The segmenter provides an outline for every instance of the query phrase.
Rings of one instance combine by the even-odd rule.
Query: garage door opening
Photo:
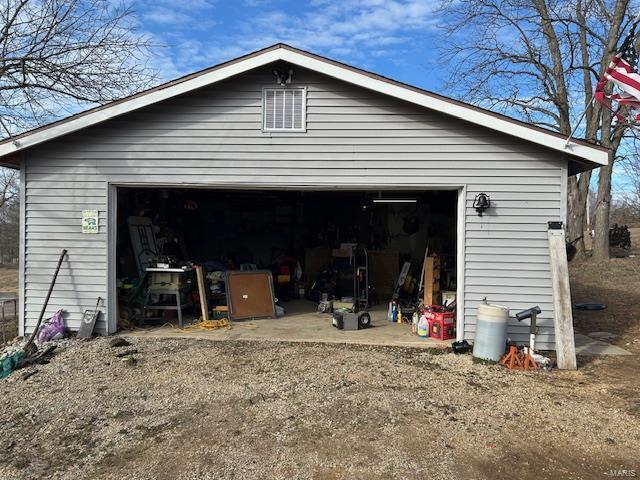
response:
[[[264,274],[272,281],[273,314],[236,315],[232,323],[253,335],[284,339],[314,340],[317,336],[338,336],[333,312],[368,311],[372,328],[346,333],[369,338],[414,338],[413,312],[423,303],[455,305],[457,285],[457,240],[458,192],[453,190],[415,191],[344,191],[232,190],[193,188],[156,188],[118,187],[116,196],[115,273],[118,296],[118,328],[152,329],[187,326],[200,318],[202,312],[195,265],[202,266],[208,318],[231,316],[250,295],[226,284],[235,272]],[[243,276],[235,284],[248,286],[253,280]],[[389,317],[397,318],[404,317],[405,324],[389,322]],[[397,312],[389,312],[391,299],[396,300]]]

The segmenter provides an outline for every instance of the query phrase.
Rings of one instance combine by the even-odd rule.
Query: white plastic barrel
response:
[[[499,361],[506,349],[507,333],[507,327],[509,315],[509,309],[504,306],[482,303],[478,307],[476,330],[473,351],[473,356],[482,359],[495,361]]]

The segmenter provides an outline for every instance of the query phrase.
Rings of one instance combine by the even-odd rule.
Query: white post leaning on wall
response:
[[[558,368],[562,369],[573,370],[577,369],[570,288],[565,233],[561,222],[549,222],[548,238],[549,244],[551,277],[553,289],[555,338],[557,361]]]

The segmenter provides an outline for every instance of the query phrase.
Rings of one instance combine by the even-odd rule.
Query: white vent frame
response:
[[[262,132],[281,132],[288,133],[292,132],[303,133],[307,131],[307,87],[300,86],[290,87],[279,87],[270,86],[262,88]],[[295,90],[302,91],[302,118],[301,116],[302,123],[300,128],[271,128],[267,127],[267,110],[266,106],[267,100],[267,91],[290,91]]]

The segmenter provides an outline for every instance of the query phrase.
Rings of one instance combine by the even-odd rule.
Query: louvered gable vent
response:
[[[263,92],[263,129],[266,131],[304,131],[306,127],[305,123],[306,111],[306,88],[265,88]]]

